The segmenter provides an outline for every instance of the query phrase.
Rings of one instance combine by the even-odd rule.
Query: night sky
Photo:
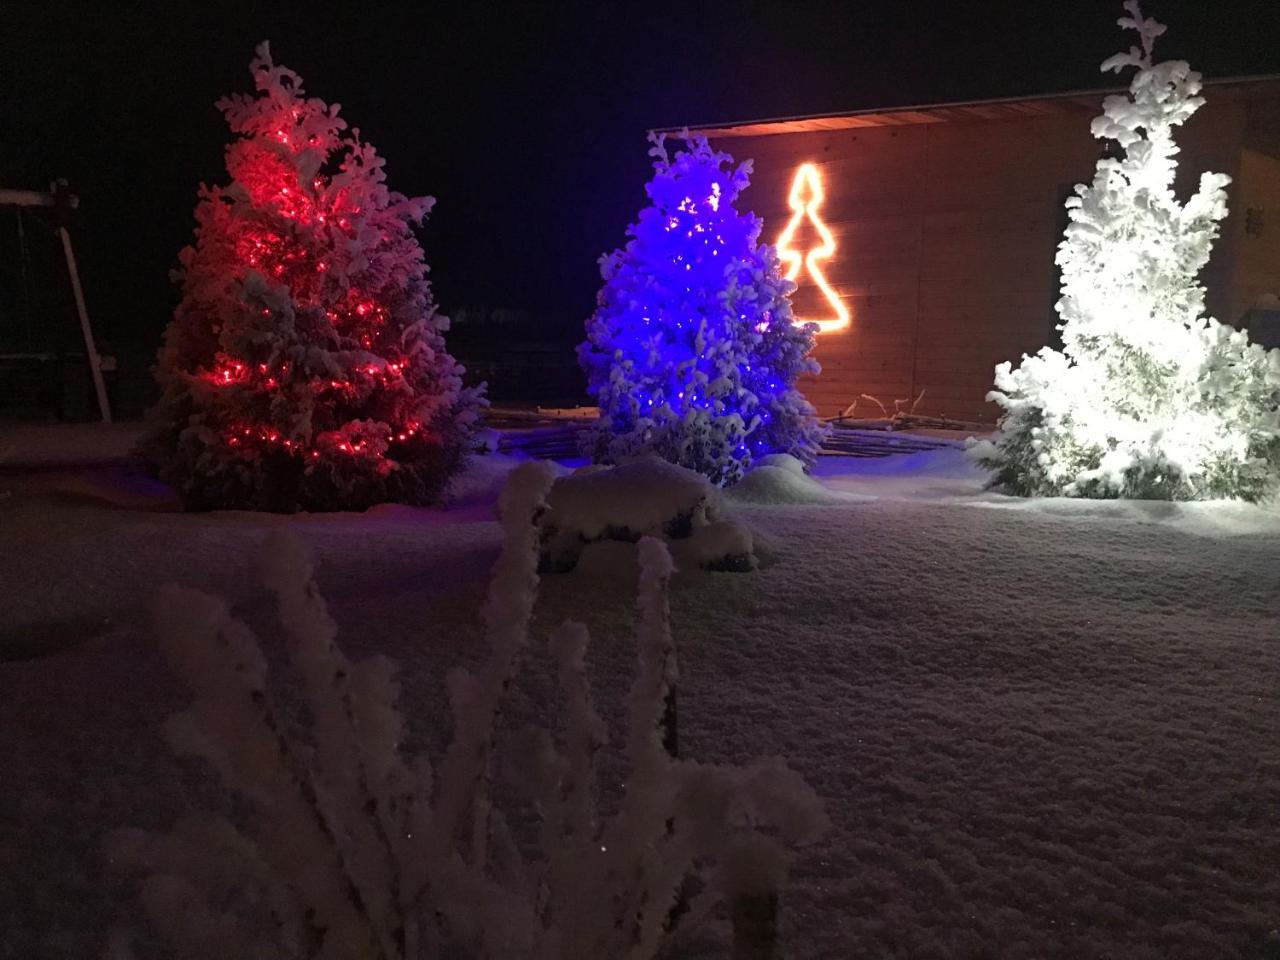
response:
[[[343,115],[386,156],[392,189],[438,197],[422,236],[440,304],[450,313],[465,305],[521,308],[546,316],[529,336],[571,338],[593,306],[599,253],[617,245],[644,198],[647,128],[1112,86],[1096,65],[1129,41],[1115,25],[1119,0],[1007,3],[943,2],[472,4],[412,3],[401,13],[367,1],[326,11],[322,4],[183,2],[148,4],[9,1],[0,20],[0,186],[41,188],[53,177],[67,177],[84,198],[76,235],[91,310],[104,340],[150,348],[177,302],[167,274],[190,235],[198,182],[222,182],[227,128],[212,102],[225,93],[251,89],[247,66],[257,41],[270,39],[276,59],[303,74],[308,94],[342,103]],[[1280,71],[1280,3],[1149,0],[1146,12],[1171,26],[1159,55],[1185,58],[1209,77]]]

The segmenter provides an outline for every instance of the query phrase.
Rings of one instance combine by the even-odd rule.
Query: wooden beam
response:
[[[101,358],[97,351],[68,230],[63,225],[59,230],[75,302],[79,318],[102,421],[109,424],[112,419],[102,371]]]
[[[112,419],[102,371],[102,361],[96,347],[81,283],[69,233],[65,225],[59,225],[58,231],[63,249],[76,308],[86,349],[86,354],[91,373],[102,421],[109,424]],[[51,192],[0,188],[0,206],[37,207],[56,208],[61,206],[71,209],[78,207],[79,197],[69,192],[61,192],[59,184],[54,184]]]
[[[56,207],[59,202],[59,197],[52,193],[28,190],[0,188],[0,206],[39,207]],[[78,207],[79,198],[74,194],[68,194],[65,199],[66,204],[73,209]]]

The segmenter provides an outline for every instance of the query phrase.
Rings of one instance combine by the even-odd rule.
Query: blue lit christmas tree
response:
[[[629,243],[600,260],[604,284],[578,353],[601,416],[589,438],[596,461],[613,463],[647,451],[706,475],[718,485],[736,482],[755,458],[771,453],[789,453],[810,465],[822,440],[823,428],[795,384],[800,373],[818,371],[809,357],[817,327],[794,324],[789,297],[796,284],[784,279],[774,247],[760,244],[761,220],[735,210],[735,200],[749,182],[750,160],[734,167],[731,155],[713,150],[705,138],[691,139],[670,158],[662,135],[652,135],[655,176],[645,188],[651,203],[628,230]]]

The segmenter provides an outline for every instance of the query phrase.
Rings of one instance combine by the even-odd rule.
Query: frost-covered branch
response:
[[[357,867],[345,855],[348,850],[329,812],[324,790],[305,760],[307,750],[290,738],[267,689],[267,667],[255,640],[244,626],[232,618],[222,602],[190,590],[173,587],[161,592],[155,613],[163,650],[172,667],[190,683],[196,698],[191,709],[168,727],[176,748],[201,755],[213,763],[227,783],[248,799],[259,813],[252,841],[276,882],[289,891],[296,906],[287,916],[303,918],[301,928],[286,930],[286,939],[301,944],[335,942],[356,955],[389,956],[374,945],[379,941],[375,919],[361,891]],[[186,898],[186,886],[170,882],[157,888],[169,903]]]
[[[773,898],[783,878],[786,843],[809,843],[826,827],[820,804],[808,786],[778,759],[743,767],[702,765],[672,758],[663,748],[660,728],[666,696],[677,672],[666,591],[674,565],[662,540],[641,539],[637,675],[628,701],[625,787],[612,817],[600,818],[595,761],[606,744],[605,728],[592,703],[586,658],[590,638],[582,624],[565,623],[548,644],[566,706],[564,730],[534,730],[522,745],[520,792],[533,800],[540,822],[535,843],[509,826],[492,769],[506,692],[529,645],[529,623],[537,595],[538,519],[545,509],[553,475],[545,464],[528,464],[515,471],[499,505],[505,536],[483,613],[490,651],[476,676],[456,672],[449,677],[455,733],[437,768],[426,755],[404,758],[399,745],[403,727],[392,666],[381,656],[351,664],[336,643],[336,627],[316,587],[310,554],[293,540],[272,537],[264,554],[263,577],[276,599],[310,722],[306,738],[291,736],[269,691],[266,663],[254,638],[217,600],[176,587],[161,594],[156,621],[170,666],[193,688],[194,705],[169,725],[175,746],[204,756],[251,809],[246,832],[215,816],[187,816],[167,836],[122,829],[109,842],[110,855],[147,871],[141,895],[148,914],[186,958],[263,956],[336,960],[513,960],[646,960],[686,936],[722,895]],[[690,875],[701,877],[701,892],[674,933],[668,922],[677,893]]]

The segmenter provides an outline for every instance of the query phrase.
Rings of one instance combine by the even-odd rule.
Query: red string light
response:
[[[385,356],[397,341],[382,342],[383,330],[390,324],[390,313],[376,293],[351,282],[350,276],[335,275],[332,240],[317,239],[336,232],[354,238],[363,205],[349,198],[350,185],[333,190],[324,174],[299,180],[295,157],[316,141],[314,136],[303,139],[297,126],[305,111],[293,107],[279,127],[264,129],[266,144],[245,154],[234,173],[255,206],[279,214],[280,220],[231,221],[239,232],[232,245],[243,279],[252,270],[287,288],[295,317],[317,308],[339,336],[350,338],[365,350]],[[290,375],[288,362],[218,354],[215,367],[201,377],[217,388],[275,391],[292,382],[338,405],[355,402],[413,376],[409,358],[357,364],[346,376],[309,377],[302,383]],[[237,422],[224,433],[226,444],[240,449],[274,447],[317,461],[333,450],[346,456],[367,455],[384,447],[354,434],[337,442],[289,437],[270,425]],[[401,444],[423,440],[418,422],[390,423],[389,444]],[[255,307],[264,319],[277,315],[281,308],[263,305]],[[382,243],[394,243],[398,237],[384,229],[378,233]],[[323,258],[315,252],[317,248],[327,251]]]

